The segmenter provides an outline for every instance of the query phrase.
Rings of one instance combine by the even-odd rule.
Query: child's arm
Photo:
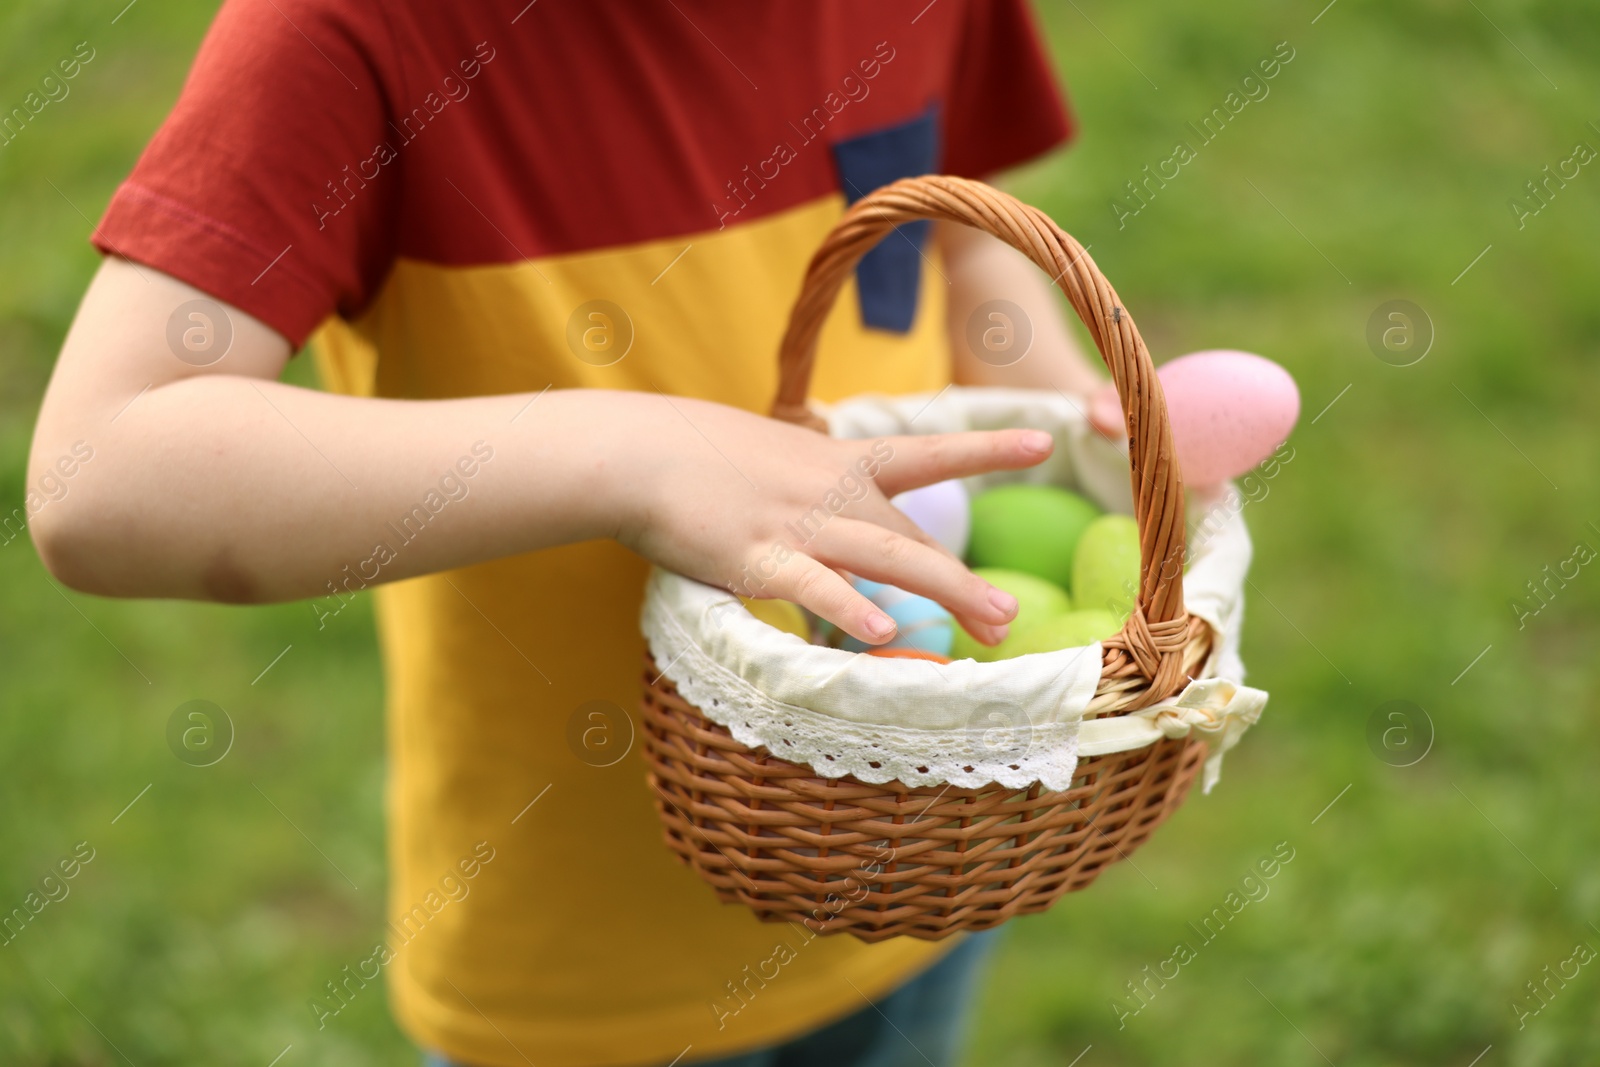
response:
[[[373,555],[379,542],[399,546],[394,530],[448,476],[467,488],[380,568],[383,582],[579,540],[612,537],[657,563],[721,586],[795,600],[868,643],[888,640],[893,625],[835,572],[842,569],[926,595],[948,606],[974,635],[998,641],[1016,601],[973,575],[889,504],[887,495],[950,477],[1033,465],[1049,454],[1049,436],[1024,430],[889,439],[894,453],[867,482],[867,491],[780,566],[772,565],[773,546],[868,455],[869,443],[841,441],[714,403],[649,394],[586,390],[423,401],[339,397],[276,382],[291,349],[282,336],[238,309],[228,308],[235,336],[225,359],[201,369],[176,358],[166,341],[168,317],[180,304],[206,295],[151,268],[110,258],[94,279],[65,342],[36,427],[29,478],[35,485],[81,442],[93,459],[72,466],[65,493],[32,517],[32,537],[51,572],[74,588],[98,594],[260,602],[316,596]],[[472,451],[477,441],[494,450],[488,462]]]
[[[1097,358],[1092,367],[1072,333],[1050,279],[1033,263],[1001,240],[962,224],[942,224],[937,227],[944,266],[949,282],[948,319],[956,382],[969,385],[1054,389],[1080,396],[1092,395],[1104,381]],[[1032,345],[1020,361],[1001,366],[983,359],[968,342],[969,324],[984,302],[1005,299],[1021,308],[1032,330]],[[979,329],[1007,326],[984,317]]]

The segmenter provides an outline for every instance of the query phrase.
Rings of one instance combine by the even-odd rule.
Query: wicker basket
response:
[[[1042,911],[1136,849],[1182,802],[1207,751],[1198,739],[1166,739],[1141,749],[1084,759],[1064,792],[993,785],[975,789],[864,783],[852,777],[830,778],[742,744],[688,702],[647,657],[643,703],[644,751],[667,845],[727,902],[743,903],[765,920],[801,922],[817,933],[847,932],[867,942],[905,935],[928,939],[992,927],[1016,915]],[[1176,692],[1203,664],[1210,649],[1211,628],[1186,612],[1183,601],[1184,495],[1163,397],[1147,349],[1114,291],[1082,247],[1044,214],[981,182],[931,175],[897,182],[861,199],[846,213],[812,259],[780,349],[780,385],[773,416],[826,431],[824,422],[805,404],[818,335],[842,285],[859,258],[896,225],[924,218],[962,223],[990,233],[1022,251],[1059,283],[1107,363],[1120,396],[1129,433],[1134,512],[1141,534],[1141,580],[1137,603],[1122,633],[1104,642],[1100,681],[1085,718],[1122,714],[1149,706]]]

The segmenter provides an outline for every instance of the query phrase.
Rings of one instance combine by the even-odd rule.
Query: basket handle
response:
[[[834,227],[810,262],[779,350],[779,388],[772,407],[772,416],[826,432],[826,425],[806,403],[820,330],[854,264],[897,224],[924,219],[963,223],[1006,241],[1053,277],[1089,331],[1114,380],[1129,433],[1134,512],[1141,540],[1141,578],[1136,604],[1122,632],[1104,642],[1103,677],[1135,678],[1148,684],[1129,709],[1148,706],[1173,693],[1186,681],[1181,658],[1193,621],[1183,606],[1182,565],[1185,557],[1184,490],[1163,393],[1146,346],[1114,290],[1080,244],[1042,212],[987,184],[957,177],[932,175],[899,180],[857,201]]]

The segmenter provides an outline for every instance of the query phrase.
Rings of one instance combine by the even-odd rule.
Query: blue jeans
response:
[[[955,1067],[965,1034],[971,1000],[984,962],[992,949],[998,930],[969,935],[937,963],[876,1002],[847,1017],[776,1046],[717,1060],[686,1060],[677,1067],[930,1067]],[[465,1067],[444,1059],[427,1055],[424,1067]]]

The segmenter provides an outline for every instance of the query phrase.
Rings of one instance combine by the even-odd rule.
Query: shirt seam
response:
[[[115,198],[141,201],[176,218],[198,226],[252,254],[264,257],[264,261],[273,262],[274,255],[282,256],[283,252],[273,253],[258,245],[241,232],[218,219],[199,211],[175,199],[130,179],[123,184]],[[324,294],[320,285],[290,264],[280,263],[281,269],[320,300]],[[103,222],[96,230],[96,236],[107,240],[108,248],[111,242],[104,232],[105,227]]]

